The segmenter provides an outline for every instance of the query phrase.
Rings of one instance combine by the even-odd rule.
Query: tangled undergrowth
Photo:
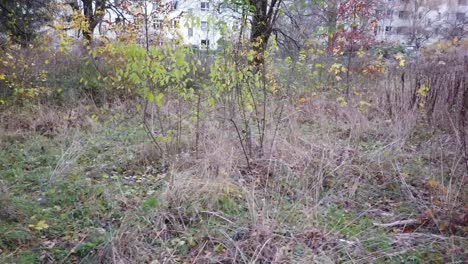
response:
[[[83,105],[68,109],[36,106],[19,114],[3,113],[0,144],[0,262],[5,263],[344,263],[461,263],[467,259],[467,243],[466,170],[455,138],[442,129],[430,125],[424,115],[417,108],[392,119],[371,105],[364,109],[341,105],[332,97],[311,95],[286,101],[281,128],[268,130],[273,140],[267,155],[252,158],[248,170],[236,134],[226,132],[229,127],[221,121],[206,119],[201,125],[204,135],[199,139],[197,153],[190,147],[163,159],[151,143],[141,122],[141,110],[129,103],[97,108]],[[181,137],[181,146],[190,145]],[[187,137],[194,137],[197,132],[193,131]]]

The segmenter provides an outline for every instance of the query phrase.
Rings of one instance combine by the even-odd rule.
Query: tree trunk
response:
[[[81,0],[83,5],[83,14],[86,19],[89,27],[85,30],[83,30],[83,35],[89,45],[92,41],[94,29],[101,22],[103,17],[104,17],[106,5],[106,0]]]
[[[267,14],[268,5],[267,1],[256,1],[254,4],[255,10],[252,18],[251,27],[251,33],[250,40],[252,47],[255,52],[255,56],[253,62],[255,66],[263,65],[264,61],[264,53],[266,49],[271,33],[271,28],[268,23],[268,19]]]
[[[336,7],[337,9],[336,1],[331,1],[327,4],[329,5],[326,11],[327,19],[327,35],[328,33],[327,40],[327,47],[328,51],[332,51],[334,46],[336,29],[337,21],[337,12]]]
[[[254,51],[255,51],[255,56],[252,62],[253,65],[256,69],[259,66],[264,64],[264,54],[266,50],[270,36],[273,31],[273,27],[275,23],[278,16],[279,8],[282,0],[250,0],[250,9],[252,13],[251,28],[250,42]]]

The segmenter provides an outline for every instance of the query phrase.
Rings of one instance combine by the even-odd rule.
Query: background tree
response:
[[[285,51],[298,53],[301,49],[306,47],[310,42],[319,42],[326,46],[326,50],[331,52],[335,44],[337,29],[338,25],[343,22],[339,17],[339,9],[340,5],[348,2],[341,0],[303,0],[299,1],[291,1],[285,2],[285,8],[283,8],[283,16],[281,16],[275,29],[274,30],[277,34],[279,44],[284,46]]]
[[[52,19],[53,15],[53,6],[54,0],[0,0],[0,34],[4,36],[9,36],[15,42],[24,44],[34,39],[41,30],[41,29],[46,23]]]
[[[162,36],[161,28],[166,27],[167,30],[170,26],[174,29],[177,26],[175,21],[170,21],[175,23],[170,25],[165,25],[162,20],[166,14],[177,9],[177,1],[167,2],[169,3],[163,3],[159,1],[149,0],[132,0],[123,9],[133,20],[133,24],[139,28],[141,43],[145,46],[146,50],[149,50],[150,45],[155,42],[159,42],[161,40]],[[151,31],[150,27],[158,28],[158,35]],[[176,18],[179,20],[183,13],[179,13]],[[129,8],[130,5],[134,8]]]
[[[410,22],[408,27],[404,27],[402,32],[406,37],[407,45],[415,47],[416,49],[420,49],[427,41],[435,37],[440,37],[441,31],[445,23],[450,21],[449,17],[440,15],[439,9],[439,5],[443,4],[443,0],[437,0],[430,2],[423,0],[415,0],[410,2],[402,2],[402,4],[404,9],[399,13],[400,18],[409,19]]]
[[[72,8],[74,12],[78,12],[84,16],[86,20],[86,28],[81,29],[86,40],[90,43],[92,39],[94,30],[102,20],[104,17],[107,6],[106,3],[109,1],[103,0],[71,0],[69,3]]]
[[[250,41],[257,55],[254,60],[255,64],[258,65],[263,64],[264,60],[263,55],[265,51],[274,28],[274,26],[278,18],[280,7],[283,0],[249,0],[250,7],[249,9],[252,14],[251,23],[251,28]]]
[[[95,29],[104,23],[114,26],[119,24],[130,28],[143,34],[142,38],[145,46],[148,50],[151,41],[151,37],[149,33],[150,21],[158,14],[172,10],[173,6],[175,2],[164,3],[159,0],[121,0],[117,1],[113,0],[70,0],[68,3],[71,7],[75,15],[78,14],[82,16],[86,22],[85,28],[80,28],[85,38],[89,42],[92,40]]]
[[[336,42],[338,35],[343,35],[343,30],[348,31],[354,28],[362,31],[362,27],[368,27],[371,20],[375,20],[374,13],[379,0],[350,1],[336,0],[330,0],[326,1],[320,0],[302,0],[285,2],[285,8],[283,8],[283,13],[274,29],[278,34],[279,44],[286,44],[285,48],[290,50],[295,48],[297,53],[301,48],[305,48],[311,40],[322,43],[331,54],[335,46],[342,44]]]
[[[441,24],[440,28],[434,29],[438,32],[441,32],[442,36],[446,39],[452,40],[456,39],[460,40],[465,39],[468,33],[468,15],[464,13],[461,12],[453,14],[456,17],[452,17],[452,19],[444,19]]]
[[[283,0],[230,0],[227,2],[236,6],[240,6],[243,11],[247,10],[247,14],[250,27],[250,42],[252,47],[256,54],[252,64],[257,65],[261,65],[264,61],[264,54],[270,38],[274,30],[274,26],[278,20]]]
[[[333,55],[346,55],[346,99],[349,99],[350,93],[350,74],[354,66],[352,61],[355,56],[361,57],[364,55],[364,51],[370,48],[374,41],[378,18],[376,16],[376,11],[375,2],[371,0],[350,0],[340,4],[338,8],[337,18],[339,23],[333,37],[333,41],[328,48]]]
[[[273,30],[275,34],[279,46],[281,47],[280,52],[284,53],[287,56],[296,57],[301,49],[305,48],[310,42],[318,39],[320,34],[319,32],[323,21],[325,20],[320,8],[324,5],[321,0],[304,0],[300,1],[284,2],[285,7],[283,10],[283,15],[279,17],[278,21]]]

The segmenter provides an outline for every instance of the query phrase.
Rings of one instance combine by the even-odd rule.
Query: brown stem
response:
[[[248,170],[251,171],[251,169],[249,157],[244,146],[243,142],[242,137],[238,128],[234,120],[232,118],[230,119],[229,119],[232,123],[236,131],[242,148],[247,164]]]

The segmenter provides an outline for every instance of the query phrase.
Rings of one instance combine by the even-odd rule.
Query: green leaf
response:
[[[214,107],[215,103],[215,101],[213,97],[209,97],[207,101],[209,106],[210,107]]]
[[[133,82],[137,84],[141,82],[141,80],[139,76],[134,71],[130,76],[130,78]]]
[[[158,107],[162,107],[163,103],[164,94],[163,93],[159,93],[156,98],[156,103]]]
[[[150,103],[154,102],[154,98],[155,100],[153,93],[149,92],[148,92],[147,96],[146,96],[149,103]]]

